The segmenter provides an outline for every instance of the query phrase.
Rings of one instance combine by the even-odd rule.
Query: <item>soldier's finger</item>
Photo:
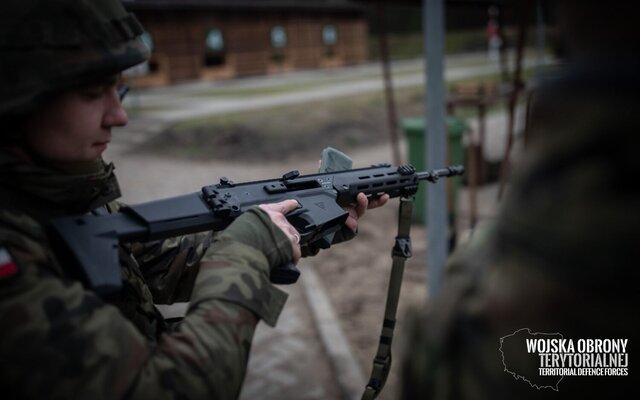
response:
[[[292,225],[287,224],[287,226],[280,226],[280,227],[291,242],[293,253],[292,261],[295,265],[301,257],[300,235],[296,229]]]
[[[285,214],[297,208],[298,206],[298,201],[291,199],[285,200],[281,202],[268,204],[263,204],[258,206],[266,211],[272,211],[280,213]]]
[[[297,245],[293,245],[293,256],[292,260],[293,264],[297,264],[299,261],[301,257],[301,248],[299,244],[295,244]]]
[[[379,198],[371,200],[370,200],[367,209],[372,209],[380,207],[386,204],[390,198],[388,194],[385,194]]]
[[[349,216],[345,222],[345,224],[351,231],[355,233],[357,232],[358,224],[358,223],[357,219],[352,216]]]
[[[364,193],[359,193],[356,198],[357,202],[356,205],[355,210],[357,217],[358,218],[362,216],[365,212],[368,207],[368,203],[369,203],[368,199]]]

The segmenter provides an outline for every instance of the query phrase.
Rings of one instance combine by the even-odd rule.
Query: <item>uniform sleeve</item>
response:
[[[172,304],[176,302],[185,302],[189,300],[191,295],[199,267],[199,263],[211,244],[213,232],[204,232],[195,234],[179,236],[162,240],[156,240],[144,243],[138,242],[130,244],[131,254],[137,262],[153,297],[155,304]],[[107,204],[108,213],[116,213],[126,205],[116,201]]]
[[[190,307],[186,316],[173,332],[162,334],[156,342],[150,342],[113,306],[106,303],[76,282],[61,279],[41,265],[41,261],[6,244],[18,267],[18,273],[0,282],[0,356],[4,366],[0,376],[2,386],[8,388],[20,398],[146,398],[160,399],[191,398],[233,399],[237,397],[242,383],[255,326],[260,318],[273,325],[287,296],[268,281],[270,268],[291,258],[291,246],[287,238],[269,219],[265,213],[256,209],[243,214],[211,246],[197,276]],[[255,237],[239,237],[238,233],[253,231]]]
[[[171,304],[175,302],[184,302],[190,299],[193,288],[198,271],[200,261],[211,244],[212,240],[212,232],[180,236],[163,240],[158,240],[145,243],[135,243],[131,245],[132,254],[138,263],[145,279],[153,296],[155,304]]]
[[[558,386],[558,377],[541,376],[539,369],[543,366],[538,355],[526,353],[523,341],[519,343],[522,352],[502,352],[502,338],[524,329],[542,333],[559,333],[565,338],[632,338],[638,334],[634,324],[629,323],[630,316],[637,315],[637,275],[638,243],[635,239],[640,222],[640,191],[635,183],[640,173],[635,152],[640,142],[635,123],[619,117],[622,103],[600,104],[596,96],[567,97],[555,92],[555,97],[545,96],[545,113],[530,145],[514,174],[492,228],[455,252],[450,262],[442,289],[410,324],[402,374],[403,399],[443,399],[458,398],[507,399],[548,398],[555,393],[551,388],[535,390],[530,384]],[[624,398],[637,387],[634,380],[568,377],[560,383],[557,398]],[[625,108],[638,103],[631,103],[624,102]]]

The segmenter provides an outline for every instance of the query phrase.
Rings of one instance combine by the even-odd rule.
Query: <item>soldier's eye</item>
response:
[[[127,86],[123,84],[119,84],[117,89],[119,98],[121,102],[122,102],[127,93],[129,92],[130,88]]]

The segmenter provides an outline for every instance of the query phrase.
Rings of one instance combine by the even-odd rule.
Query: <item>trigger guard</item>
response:
[[[292,226],[301,233],[305,232],[311,221],[306,217],[306,209],[297,209],[292,212],[286,215],[287,219]]]

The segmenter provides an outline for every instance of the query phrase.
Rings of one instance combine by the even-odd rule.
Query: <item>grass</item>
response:
[[[306,121],[309,116],[333,119],[345,118],[357,111],[369,108],[383,106],[385,100],[382,93],[373,93],[326,101],[313,102],[309,104],[279,107],[249,113],[245,112],[238,112],[217,116],[196,118],[176,123],[172,128],[179,131],[184,131],[205,126],[225,126],[246,123],[253,120],[260,120],[261,126],[268,130],[269,123],[275,120],[273,114],[291,114],[289,119],[296,127],[302,121]],[[417,108],[423,106],[424,96],[422,87],[411,87],[409,88],[399,88],[395,90],[396,100],[400,106],[400,110],[422,111]],[[492,82],[496,84],[501,83],[501,77],[498,73],[484,76],[480,79],[476,78],[469,78],[447,81],[448,91],[452,91],[454,85],[462,83],[479,82]],[[534,72],[534,68],[524,70],[524,80],[530,79]],[[260,93],[257,89],[254,93]]]
[[[411,59],[423,56],[424,50],[424,42],[422,33],[395,34],[388,34],[387,39],[390,59],[394,60]],[[486,40],[484,30],[462,30],[458,31],[447,32],[445,36],[445,52],[448,54],[455,54],[469,52],[481,51],[486,49]],[[371,61],[380,59],[379,39],[375,36],[370,36],[368,46]]]
[[[290,159],[301,157],[317,156],[323,148],[330,145],[347,151],[354,148],[388,141],[388,126],[384,94],[378,92],[272,108],[257,111],[232,113],[210,117],[199,117],[176,123],[159,135],[139,147],[137,151],[158,153],[172,157],[198,159],[223,158],[233,158],[245,161]],[[328,79],[276,87],[214,90],[202,92],[198,96],[213,95],[248,96],[267,95],[304,90],[351,79],[342,77],[334,80]],[[420,85],[395,89],[395,96],[398,122],[407,117],[421,116],[424,112],[424,88]],[[454,84],[476,81],[500,83],[501,79],[499,74],[448,81],[449,93]],[[477,118],[477,108],[461,107],[455,112],[458,116],[469,119]],[[505,110],[505,101],[489,106],[487,114]],[[528,80],[536,69],[525,69],[524,80]],[[360,76],[354,79],[364,79]]]
[[[244,97],[265,96],[288,93],[318,88],[331,84],[343,83],[355,81],[353,77],[336,76],[337,77],[324,76],[302,83],[295,83],[283,85],[256,87],[230,88],[212,88],[192,93],[188,96],[199,97],[223,96],[234,97]],[[405,69],[393,72],[394,77],[404,76],[418,73],[422,71],[421,67],[415,67],[417,68]],[[382,71],[359,74],[355,80],[380,79],[382,75]]]
[[[159,136],[142,146],[145,150],[178,157],[201,158],[213,158],[232,157],[245,160],[271,160],[292,158],[294,154],[300,157],[312,154],[317,155],[322,148],[331,145],[343,148],[347,148],[379,142],[385,133],[379,129],[379,124],[384,123],[383,98],[379,95],[372,96],[360,96],[356,98],[317,102],[276,108],[248,113],[234,113],[212,118],[190,120],[178,123]]]
[[[240,97],[266,96],[299,91],[319,86],[319,83],[306,83],[261,87],[231,88],[227,89],[223,88],[213,88],[196,92],[189,95],[191,97],[206,97],[217,96]]]

